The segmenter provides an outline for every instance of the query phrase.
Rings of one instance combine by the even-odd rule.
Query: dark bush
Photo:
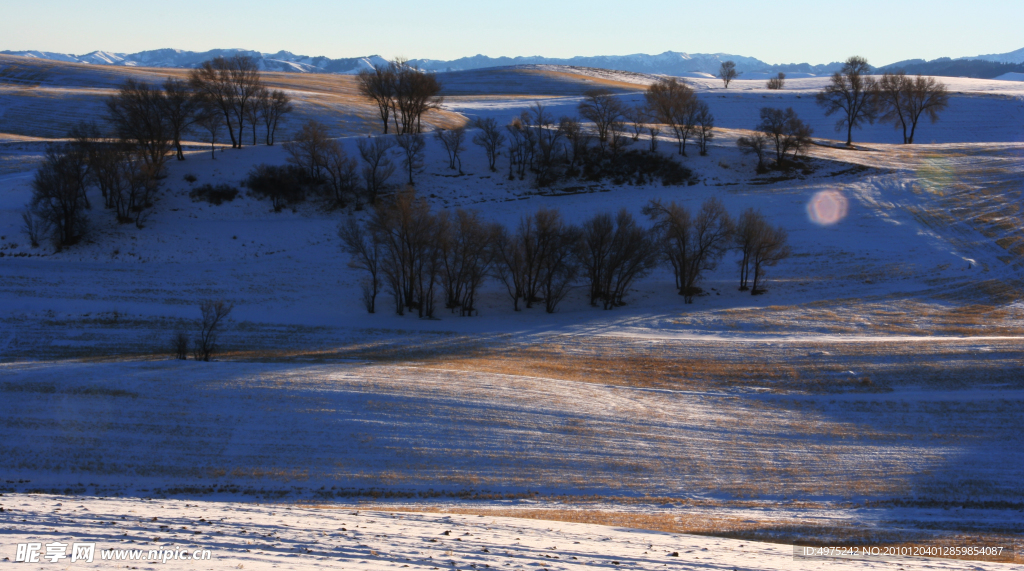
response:
[[[197,181],[197,179],[196,175],[189,173],[185,175],[184,176],[184,180],[189,183],[191,184]]]
[[[250,172],[244,184],[258,197],[269,198],[272,202],[275,211],[280,211],[285,205],[305,200],[306,195],[316,184],[303,169],[292,165],[273,165],[261,164],[254,167]]]
[[[239,190],[226,184],[220,184],[216,186],[207,183],[190,191],[189,195],[194,202],[205,201],[214,205],[219,205],[227,201],[232,201],[237,197]]]
[[[583,164],[581,176],[587,180],[596,181],[609,178],[616,184],[624,184],[628,182],[643,184],[648,181],[660,180],[663,185],[679,185],[690,182],[693,178],[692,172],[671,157],[660,154],[634,150],[622,152],[615,156],[600,153],[596,148],[590,150]]]

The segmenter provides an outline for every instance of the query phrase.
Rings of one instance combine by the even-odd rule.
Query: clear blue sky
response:
[[[827,63],[859,53],[876,66],[912,58],[958,57],[1011,51],[1024,47],[1024,0],[857,0],[851,3],[822,0],[775,1],[705,0],[698,2],[675,0],[636,0],[569,2],[554,0],[505,0],[498,2],[462,0],[311,0],[287,2],[188,0],[162,2],[103,0],[4,0],[0,5],[0,49],[21,50],[33,49],[81,54],[96,50],[131,52],[169,47],[200,51],[215,48],[242,48],[273,52],[283,49],[300,54],[338,58],[377,54],[387,57],[449,59],[481,53],[490,56],[541,55],[551,57],[664,52],[727,53],[757,57],[769,63]]]

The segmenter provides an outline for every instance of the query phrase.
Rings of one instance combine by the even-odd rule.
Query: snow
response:
[[[1024,73],[1016,72],[1008,72],[1010,73],[1003,74],[993,79],[996,80],[1009,81],[1024,81]]]
[[[199,518],[255,521],[279,538],[273,549],[226,523],[206,544],[227,550],[220,566],[325,565],[356,557],[353,566],[422,565],[424,559],[505,566],[481,548],[517,549],[518,565],[622,562],[642,569],[672,565],[803,569],[823,562],[792,559],[792,547],[751,542],[809,537],[870,537],[891,542],[946,541],[960,533],[989,541],[1018,538],[1024,464],[1021,427],[1024,324],[1022,234],[1024,89],[1007,81],[949,80],[954,102],[938,123],[921,125],[917,138],[937,144],[900,145],[888,124],[855,131],[856,150],[843,149],[812,97],[827,78],[787,79],[787,89],[774,93],[755,80],[688,79],[711,106],[719,127],[709,155],[682,158],[698,183],[681,187],[578,182],[544,190],[506,177],[504,156],[491,174],[481,149],[467,143],[463,175],[451,171],[432,137],[415,186],[437,208],[470,208],[508,226],[540,207],[559,208],[571,223],[624,207],[636,215],[650,199],[676,200],[695,210],[708,197],[719,197],[733,215],[753,206],[787,230],[795,255],[770,271],[766,295],[736,291],[736,256],[731,253],[707,276],[695,304],[683,305],[665,268],[640,281],[620,309],[600,311],[575,291],[552,316],[537,308],[516,312],[495,282],[484,286],[477,317],[461,318],[442,309],[434,321],[394,315],[382,295],[378,314],[368,315],[358,302],[360,275],[350,268],[336,234],[340,222],[367,214],[306,203],[280,213],[247,194],[220,206],[191,202],[186,173],[205,183],[238,185],[254,164],[285,162],[281,146],[217,151],[190,141],[186,162],[171,161],[145,228],[117,224],[109,212],[93,206],[90,239],[62,251],[29,247],[18,226],[46,139],[8,135],[0,139],[0,449],[5,461],[1,498],[7,546],[38,531],[122,543],[97,522],[134,518],[129,537],[144,542],[166,517],[192,531]],[[585,86],[614,83],[623,100],[636,101],[651,75],[551,67],[467,71],[445,105],[446,117],[509,119],[535,100],[556,116],[572,113]],[[808,172],[758,174],[734,142],[755,124],[760,106],[794,107],[816,130]],[[91,113],[73,80],[98,91],[97,76],[70,74],[23,95],[10,83],[1,89],[0,131]],[[200,299],[223,298],[236,304],[217,363],[173,362],[165,355],[169,334],[192,326]],[[665,519],[671,534],[586,524],[502,518],[534,510],[587,510]],[[307,115],[328,119],[350,156],[373,120],[340,122],[348,105],[340,96],[324,109],[321,88],[306,82],[291,88],[306,97]],[[402,509],[488,511],[488,517],[386,513]],[[398,496],[361,512],[370,490]],[[750,537],[724,539],[681,535],[725,530]],[[478,543],[437,534],[456,525]],[[368,525],[355,543],[338,528]],[[927,565],[963,569],[964,563],[932,560]],[[666,136],[659,149],[671,155],[675,143]]]

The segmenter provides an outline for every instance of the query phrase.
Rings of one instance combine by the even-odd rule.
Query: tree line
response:
[[[574,288],[585,287],[591,305],[609,309],[626,304],[625,297],[636,282],[665,264],[674,272],[676,291],[690,304],[701,291],[702,278],[731,250],[739,252],[739,290],[764,293],[766,270],[791,255],[787,235],[783,228],[771,224],[761,212],[748,208],[735,221],[718,198],[707,199],[695,213],[675,202],[650,201],[641,211],[651,224],[645,227],[628,211],[598,214],[578,225],[568,223],[557,209],[542,208],[520,220],[513,228],[483,220],[475,210],[433,211],[429,203],[410,189],[381,200],[372,210],[364,225],[352,218],[338,230],[343,249],[352,256],[350,266],[363,271],[362,300],[368,312],[376,313],[378,296],[383,292],[391,297],[396,313],[414,312],[420,317],[435,317],[438,300],[442,300],[445,308],[463,315],[476,315],[478,291],[488,279],[499,283],[516,311],[539,303],[551,314]]]
[[[59,248],[76,243],[87,231],[85,211],[92,207],[88,194],[89,188],[97,188],[101,193],[103,207],[112,211],[119,222],[143,225],[145,211],[149,207],[171,150],[179,160],[185,160],[181,139],[196,129],[207,132],[213,149],[219,132],[227,125],[233,147],[241,147],[245,128],[249,126],[256,145],[258,128],[263,128],[265,144],[271,145],[283,116],[293,110],[289,98],[283,91],[267,89],[262,82],[256,60],[249,56],[238,55],[208,61],[191,72],[188,82],[169,77],[160,87],[129,78],[106,102],[106,122],[113,137],[104,136],[96,123],[79,123],[69,132],[67,141],[48,145],[43,163],[33,178],[30,208],[23,215],[23,228],[34,246],[50,235]]]

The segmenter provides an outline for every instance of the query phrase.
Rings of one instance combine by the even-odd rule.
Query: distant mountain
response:
[[[173,49],[161,49],[140,52],[131,54],[97,51],[82,55],[37,51],[0,51],[0,54],[30,57],[64,62],[137,67],[182,68],[196,68],[203,62],[219,56],[230,57],[236,54],[250,55],[258,59],[262,70],[307,73],[329,73],[352,74],[387,62],[379,56],[371,56],[359,58],[332,59],[321,56],[313,57],[296,55],[286,51],[282,51],[272,54],[240,49],[220,49],[201,52],[196,52]]]
[[[981,55],[970,58],[960,58],[963,59],[983,60],[1000,63],[1014,63],[1019,64],[1024,63],[1024,48],[1022,48],[1011,52],[1000,54],[995,54]]]
[[[479,55],[448,61],[424,59],[413,60],[409,62],[429,71],[455,71],[514,65],[564,65],[653,74],[678,75],[693,72],[716,74],[724,61],[734,61],[738,72],[785,72],[815,74],[825,74],[841,68],[841,62],[820,65],[798,64],[771,65],[755,58],[729,54],[693,54],[668,51],[658,55],[638,54],[619,56],[579,56],[571,58],[550,58],[538,56],[522,57],[501,57],[495,58]]]
[[[947,57],[928,61],[917,59],[898,62],[877,69],[878,73],[899,71],[903,70],[910,74],[915,74],[951,77],[966,77],[984,79],[993,79],[1008,73],[1024,72],[1024,64],[1018,63],[1002,63],[990,60],[974,59],[952,59]]]
[[[739,72],[823,74],[828,74],[842,66],[840,62],[821,65],[801,64],[772,65],[751,57],[726,54],[692,54],[668,51],[658,55],[638,54],[619,56],[601,56],[564,58],[530,57],[491,57],[479,55],[449,61],[426,59],[410,60],[411,64],[430,71],[459,71],[502,66],[536,64],[576,66],[654,74],[679,75],[695,72],[715,74],[723,61],[734,61]],[[1,54],[40,58],[50,60],[101,65],[179,68],[194,68],[204,61],[220,56],[228,57],[239,53],[257,58],[263,70],[308,73],[329,73],[350,74],[386,63],[380,56],[334,59],[321,56],[314,57],[298,55],[285,51],[272,54],[240,49],[223,49],[195,52],[172,49],[159,49],[130,54],[98,51],[82,55],[37,51],[2,51]]]

